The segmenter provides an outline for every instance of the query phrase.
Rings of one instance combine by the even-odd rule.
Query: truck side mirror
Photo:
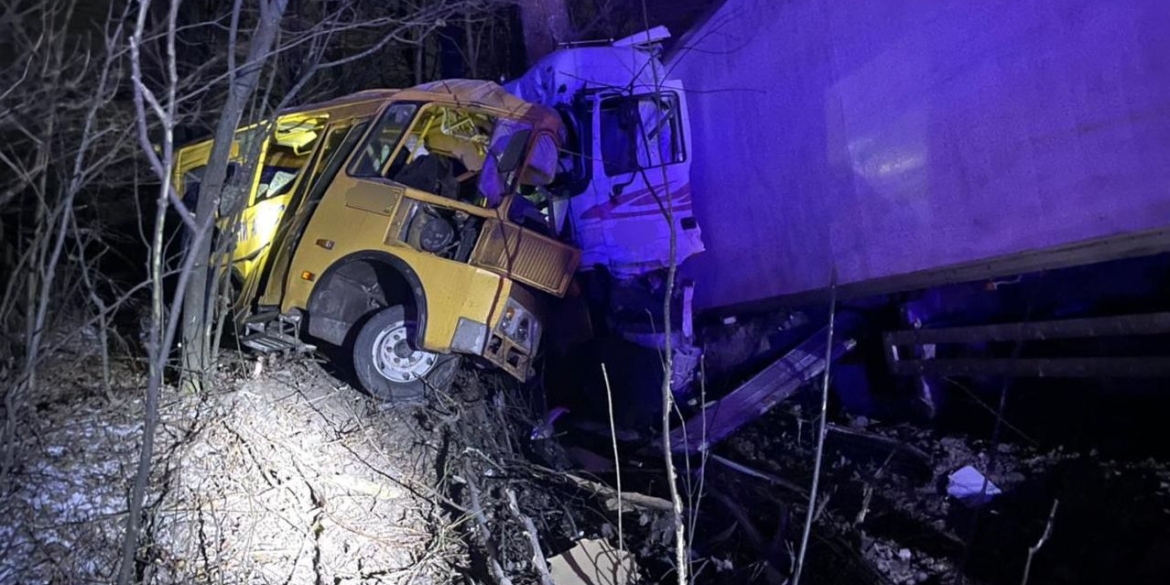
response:
[[[518,169],[524,161],[524,158],[531,133],[531,129],[522,129],[510,136],[504,150],[501,155],[498,162],[498,170],[503,173],[510,173]]]

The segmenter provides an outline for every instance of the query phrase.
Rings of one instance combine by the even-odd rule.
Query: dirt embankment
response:
[[[460,538],[441,520],[435,498],[428,492],[434,473],[424,449],[415,448],[427,440],[410,418],[409,409],[379,411],[370,400],[335,380],[314,363],[302,362],[221,374],[211,393],[197,397],[164,390],[143,547],[138,553],[139,573],[155,583],[206,582],[354,583],[359,582],[447,582],[464,553]],[[0,509],[0,583],[108,582],[115,573],[125,522],[126,498],[141,442],[142,402],[136,376],[124,372],[112,402],[97,397],[90,380],[58,379],[46,383],[65,384],[56,400],[42,404],[20,438],[21,464]]]

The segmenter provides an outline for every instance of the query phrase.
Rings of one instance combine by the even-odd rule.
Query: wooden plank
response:
[[[825,366],[827,327],[819,331],[726,396],[705,408],[701,412],[670,432],[670,438],[674,450],[694,453],[702,451],[731,435],[743,426],[755,420],[792,395],[802,386],[823,373]],[[832,358],[837,359],[856,345],[855,341],[838,335],[834,343]]]

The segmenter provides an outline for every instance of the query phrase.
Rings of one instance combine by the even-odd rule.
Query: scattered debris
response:
[[[613,460],[566,441],[583,433],[554,433],[551,424],[516,407],[506,377],[464,370],[450,395],[442,394],[427,408],[385,408],[341,385],[313,363],[266,359],[258,378],[252,362],[236,364],[217,394],[198,397],[170,393],[162,411],[162,442],[150,499],[148,545],[138,555],[159,582],[229,580],[238,574],[286,582],[444,582],[467,570],[482,582],[602,585],[658,581],[671,572],[671,512],[654,458],[624,457],[621,499],[613,485]],[[1134,582],[1157,582],[1159,550],[1170,550],[1170,466],[1158,459],[1106,460],[1096,451],[1044,450],[1032,445],[988,442],[956,433],[942,435],[913,425],[844,418],[828,428],[821,495],[806,568],[810,582],[885,585],[1016,584],[1026,574],[1034,582],[1072,584],[1082,575],[1104,578],[1094,561]],[[132,399],[109,405],[93,399],[44,405],[19,488],[0,504],[0,513],[13,520],[0,526],[0,582],[107,580],[124,520],[124,478],[134,455],[140,405]],[[693,523],[692,568],[702,583],[782,582],[792,572],[792,544],[807,502],[814,416],[795,396],[705,451],[679,460],[686,513]],[[523,451],[544,445],[572,454],[563,469],[535,465]],[[618,431],[621,448],[635,450],[646,438]],[[1060,498],[1059,526],[1053,531],[1050,507]],[[614,526],[624,514],[624,544],[620,546]],[[975,514],[982,514],[974,539],[968,527]],[[988,497],[975,507],[966,506],[984,490]]]

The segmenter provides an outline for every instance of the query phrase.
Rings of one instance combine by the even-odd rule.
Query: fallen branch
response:
[[[485,514],[482,509],[479,489],[470,477],[466,478],[455,477],[456,481],[461,481],[467,485],[471,502],[470,512],[475,520],[480,538],[487,553],[487,562],[492,575],[500,585],[512,585],[512,581],[508,578],[498,560],[498,554],[492,538],[492,534]]]
[[[804,497],[808,498],[808,492],[799,486],[793,483],[776,476],[733,461],[719,455],[711,454],[709,458],[731,470],[766,481],[770,483],[786,489]]]
[[[621,493],[618,499],[619,492],[601,483],[575,476],[571,474],[564,473],[560,476],[567,478],[579,487],[589,490],[595,495],[600,495],[606,497],[605,505],[607,509],[622,512],[629,510],[629,505],[663,511],[673,511],[673,504],[667,500],[634,492]]]
[[[531,518],[523,514],[520,510],[513,489],[506,490],[510,512],[524,527],[533,551],[532,561],[535,568],[540,575],[542,585],[554,585],[537,536],[537,530]]]

